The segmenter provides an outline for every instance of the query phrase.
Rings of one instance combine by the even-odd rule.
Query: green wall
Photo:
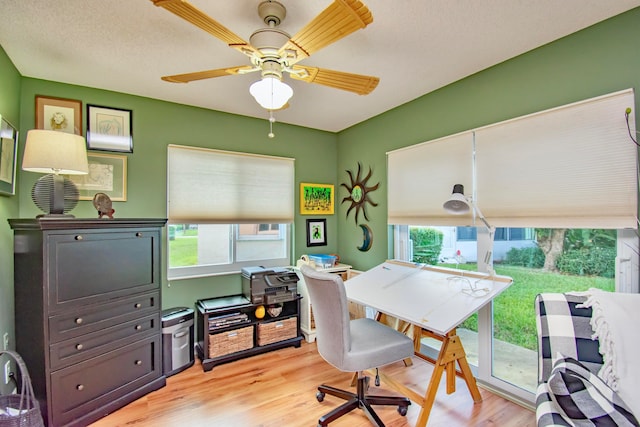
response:
[[[6,220],[17,216],[19,211],[18,197],[0,195],[0,351],[3,347],[2,341],[4,333],[8,333],[10,338],[10,347],[14,342],[13,293],[13,235]],[[21,77],[0,46],[0,114],[15,127],[19,127],[20,115],[20,97]],[[0,381],[0,394],[9,392],[4,385],[4,381]],[[5,361],[2,360],[2,367]]]
[[[362,243],[362,232],[354,225],[353,214],[345,219],[347,204],[338,207],[339,232],[338,254],[361,269],[368,269],[392,256],[390,235],[387,224],[386,187],[386,152],[392,150],[557,106],[628,88],[640,89],[640,7],[473,75],[341,132],[338,136],[338,183],[348,182],[348,177],[344,170],[354,170],[358,161],[375,171],[370,182],[381,182],[380,189],[370,195],[379,206],[368,209],[375,246],[368,252],[361,252],[356,247]],[[640,94],[636,94],[635,122],[639,119]],[[420,192],[420,183],[416,183],[415,197],[430,197]]]

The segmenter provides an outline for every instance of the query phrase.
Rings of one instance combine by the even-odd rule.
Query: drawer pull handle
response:
[[[140,360],[136,360],[135,363],[135,365],[142,365],[142,361]]]
[[[83,323],[83,319],[81,318],[76,318],[75,321],[75,323],[79,325]]]
[[[142,326],[140,325],[136,325],[135,328],[137,330],[141,330],[142,328]]]
[[[77,344],[76,347],[77,350],[81,350],[83,349],[83,345],[81,344]]]
[[[137,232],[136,235],[136,237],[142,237],[143,235],[143,233],[141,232]]]
[[[76,235],[75,237],[75,241],[76,240],[80,241],[83,240],[83,236],[81,235]]]
[[[84,385],[80,384],[79,383],[76,387],[76,388],[78,391],[82,391],[84,389]]]
[[[138,303],[137,302],[134,306],[134,308],[138,309],[142,307],[142,304]]]

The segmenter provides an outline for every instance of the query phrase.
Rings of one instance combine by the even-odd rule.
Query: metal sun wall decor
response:
[[[350,180],[350,184],[344,183],[340,184],[350,193],[343,198],[341,203],[351,202],[346,214],[347,219],[350,212],[355,209],[354,219],[357,226],[358,224],[359,215],[362,210],[365,220],[369,221],[366,210],[366,203],[370,203],[374,207],[378,205],[369,198],[369,193],[378,189],[379,183],[372,186],[368,186],[368,182],[372,174],[372,170],[369,166],[369,171],[364,178],[361,177],[362,169],[362,165],[358,161],[358,169],[355,178],[351,170],[346,170]],[[365,224],[360,224],[363,234],[363,245],[357,248],[361,251],[368,251],[371,247],[373,240],[372,232],[369,226]]]

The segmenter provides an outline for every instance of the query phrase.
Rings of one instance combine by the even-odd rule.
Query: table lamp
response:
[[[59,131],[33,129],[28,131],[26,139],[25,151],[21,168],[26,171],[48,174],[37,180],[32,189],[32,198],[34,202],[45,214],[37,217],[74,217],[67,213],[77,205],[79,194],[78,189],[72,181],[61,175],[80,175],[88,173],[88,164],[86,150],[86,140],[81,136]]]

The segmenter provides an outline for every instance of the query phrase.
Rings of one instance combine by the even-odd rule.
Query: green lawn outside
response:
[[[609,291],[615,291],[615,279],[589,276],[576,276],[554,273],[544,272],[539,269],[496,265],[495,269],[497,274],[513,277],[513,284],[497,298],[494,301],[494,338],[536,351],[537,345],[536,323],[534,301],[537,294],[545,292],[556,292],[583,291],[593,288],[597,288]],[[473,315],[459,327],[477,331],[477,315]],[[476,264],[466,264],[462,265],[442,265],[444,266],[475,271],[477,268]]]
[[[174,267],[181,267],[195,265],[197,264],[197,238],[185,238],[177,234],[175,239],[169,241],[169,249],[170,265]]]

